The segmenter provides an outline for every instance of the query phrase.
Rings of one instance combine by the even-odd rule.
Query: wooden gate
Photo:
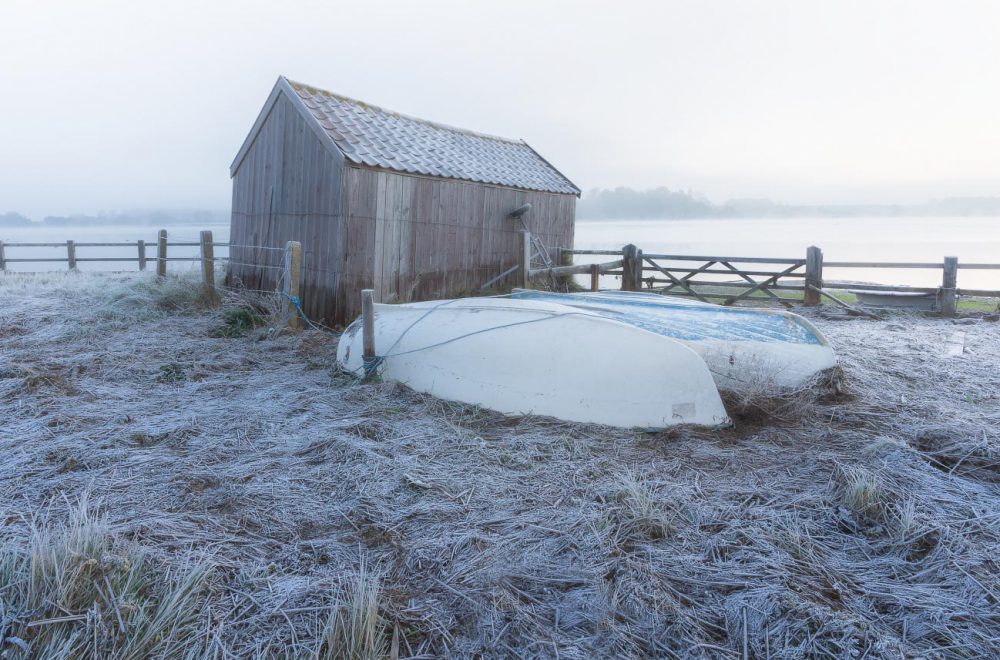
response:
[[[642,263],[642,283],[648,288],[675,295],[689,296],[708,303],[710,298],[721,299],[723,304],[730,305],[750,297],[759,292],[787,307],[792,307],[789,302],[774,292],[778,290],[791,290],[801,293],[804,289],[806,259],[677,255],[655,254],[643,254],[638,255]],[[743,289],[739,293],[707,291],[703,287],[714,289]],[[722,274],[736,281],[718,279]],[[754,264],[748,268],[745,264]]]

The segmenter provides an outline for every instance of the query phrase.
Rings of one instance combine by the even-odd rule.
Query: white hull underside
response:
[[[730,423],[712,378],[703,360],[693,350],[674,340],[585,311],[543,301],[480,298],[397,305],[375,305],[375,347],[381,376],[443,399],[477,405],[508,414],[550,416],[569,421],[603,424],[628,428],[660,429],[682,424],[718,426]],[[347,328],[338,345],[338,362],[344,370],[363,376],[361,320]]]

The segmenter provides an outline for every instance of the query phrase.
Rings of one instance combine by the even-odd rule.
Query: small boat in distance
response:
[[[514,300],[541,300],[569,306],[604,316],[681,342],[693,349],[703,358],[721,389],[739,389],[748,385],[772,384],[781,388],[796,387],[809,381],[815,374],[836,366],[836,357],[825,337],[806,318],[780,310],[728,307],[672,296],[641,292],[601,292],[557,293],[515,288],[511,295]]]
[[[730,422],[708,368],[696,353],[678,341],[584,310],[546,301],[503,298],[468,298],[451,300],[374,306],[374,334],[378,374],[421,392],[514,415],[545,415],[569,421],[654,430],[684,424],[723,426]],[[360,376],[366,374],[362,356],[362,324],[359,318],[343,332],[336,357],[342,369]]]

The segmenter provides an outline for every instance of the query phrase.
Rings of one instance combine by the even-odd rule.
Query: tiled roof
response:
[[[579,189],[524,142],[485,135],[407,116],[299,83],[288,81],[289,85],[348,160],[369,166],[403,172],[473,181],[547,192],[579,194]]]

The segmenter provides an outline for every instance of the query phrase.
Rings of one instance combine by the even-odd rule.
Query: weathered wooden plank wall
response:
[[[529,228],[548,247],[572,247],[576,196],[519,190],[470,182],[400,174],[352,166],[345,167],[343,186],[345,233],[341,286],[338,292],[337,317],[346,320],[357,314],[359,302],[354,299],[362,288],[373,288],[380,302],[401,302],[439,298],[475,291],[479,286],[516,263],[521,225],[507,214],[524,203],[532,203],[532,210],[524,217]]]
[[[311,317],[333,321],[340,261],[342,237],[339,219],[341,211],[341,188],[339,184],[344,167],[344,157],[325,148],[287,97],[279,96],[234,176],[230,244],[231,265],[230,278],[251,289],[272,290],[277,286],[283,260],[282,250],[288,240],[300,241],[303,246],[302,304]]]

